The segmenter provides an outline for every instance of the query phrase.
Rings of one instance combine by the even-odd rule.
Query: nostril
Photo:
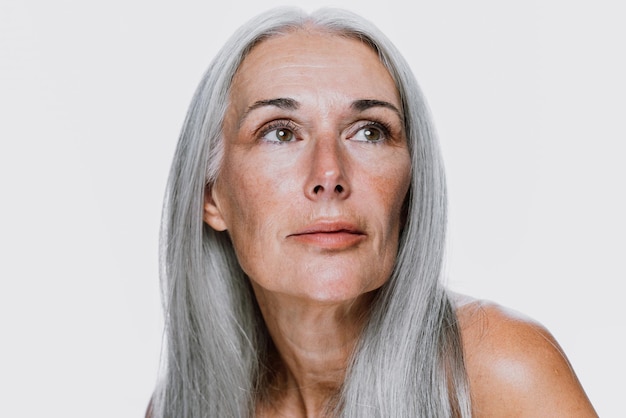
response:
[[[312,190],[314,195],[317,195],[324,192],[325,188],[321,185],[316,185]],[[340,194],[344,193],[345,188],[341,184],[337,184],[334,189],[335,193]]]

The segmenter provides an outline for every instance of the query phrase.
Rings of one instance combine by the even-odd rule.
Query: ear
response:
[[[223,231],[227,229],[226,223],[223,217],[215,196],[215,188],[210,185],[206,185],[204,193],[204,202],[203,221],[217,231]]]

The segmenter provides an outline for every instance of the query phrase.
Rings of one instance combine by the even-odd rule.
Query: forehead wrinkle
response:
[[[380,107],[392,110],[403,122],[404,118],[397,101],[398,93],[394,82],[393,96],[384,88],[379,88],[378,83],[374,85],[365,85],[364,89],[356,89],[356,80],[345,80],[330,97],[322,98],[315,79],[319,76],[321,81],[332,84],[336,72],[342,73],[357,74],[357,80],[391,78],[388,69],[384,68],[384,74],[360,48],[355,49],[356,62],[345,60],[343,54],[329,54],[328,39],[336,38],[336,34],[316,33],[308,34],[297,31],[286,35],[268,39],[255,46],[245,58],[236,73],[231,86],[231,108],[234,126],[241,128],[251,113],[258,108],[269,106],[292,112],[301,109],[305,103],[281,101],[285,98],[301,98],[301,90],[290,91],[291,84],[296,89],[305,89],[305,95],[311,93],[316,96],[318,115],[323,114],[327,116],[335,112],[330,103],[346,105],[354,112],[361,112],[371,108]],[[345,38],[345,41],[359,42],[359,39]],[[371,54],[377,52],[365,44]],[[380,57],[375,56],[377,63],[381,65]],[[258,80],[270,80],[268,84]],[[251,104],[253,99],[262,99]],[[364,74],[365,69],[371,70]],[[276,59],[277,52],[280,59]],[[246,97],[251,100],[247,103]]]

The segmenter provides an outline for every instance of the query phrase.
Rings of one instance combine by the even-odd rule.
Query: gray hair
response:
[[[270,359],[274,349],[247,278],[238,263],[228,233],[215,231],[203,222],[203,193],[218,176],[223,152],[222,125],[229,98],[230,85],[239,65],[253,47],[265,39],[299,29],[311,28],[361,40],[374,49],[394,79],[401,98],[412,161],[411,184],[406,203],[407,219],[402,232],[395,268],[389,280],[379,289],[367,324],[347,370],[344,385],[328,414],[343,417],[469,417],[471,413],[468,387],[457,320],[449,298],[440,280],[443,268],[446,222],[446,190],[443,166],[427,107],[410,67],[389,40],[369,22],[349,12],[333,9],[324,9],[308,15],[300,10],[280,8],[261,14],[240,28],[227,42],[214,59],[195,93],[183,127],[171,170],[164,205],[161,241],[161,271],[166,333],[162,373],[153,401],[153,417],[252,417],[272,373]]]

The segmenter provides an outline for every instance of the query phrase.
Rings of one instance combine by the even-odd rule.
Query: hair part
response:
[[[153,400],[153,417],[252,416],[272,375],[271,358],[273,347],[248,280],[238,263],[228,233],[215,231],[203,222],[204,194],[218,176],[223,154],[222,126],[229,99],[230,86],[240,64],[250,51],[263,40],[298,30],[322,31],[361,40],[375,50],[395,81],[401,100],[412,163],[411,184],[406,203],[407,219],[401,234],[396,265],[391,277],[379,290],[366,326],[347,371],[344,384],[328,414],[342,417],[391,416],[470,417],[470,400],[462,353],[461,338],[453,308],[440,280],[442,276],[446,226],[446,190],[443,166],[426,104],[409,66],[389,40],[369,22],[349,12],[335,9],[323,9],[308,15],[298,9],[280,8],[259,15],[238,29],[215,57],[196,90],[183,126],[171,169],[165,197],[161,230],[161,273],[166,335],[161,379]]]

